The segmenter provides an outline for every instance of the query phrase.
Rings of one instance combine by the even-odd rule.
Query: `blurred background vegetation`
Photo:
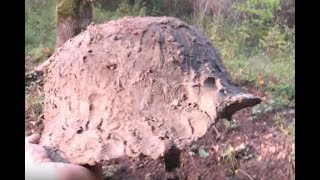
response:
[[[262,94],[266,99],[262,104],[255,106],[252,110],[254,114],[276,111],[295,107],[295,0],[177,0],[94,0],[93,19],[96,24],[119,18],[126,16],[175,16],[198,28],[211,40],[220,53],[225,64],[235,81],[239,85],[250,89]],[[55,4],[56,0],[25,0],[25,49],[26,63],[40,63],[49,57],[54,50],[55,42]]]

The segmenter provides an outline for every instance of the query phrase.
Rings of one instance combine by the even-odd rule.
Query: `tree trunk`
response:
[[[56,48],[60,47],[66,41],[80,33],[83,30],[91,23],[92,19],[92,5],[90,0],[57,0],[56,13],[57,22],[56,37]]]

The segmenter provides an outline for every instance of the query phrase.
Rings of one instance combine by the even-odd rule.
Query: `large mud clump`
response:
[[[244,92],[230,82],[228,74],[212,44],[197,30],[174,18],[164,17],[128,17],[123,19],[109,22],[105,24],[89,26],[85,31],[67,42],[52,55],[46,74],[45,87],[45,127],[42,137],[41,144],[58,150],[59,154],[72,163],[93,165],[102,161],[125,156],[135,157],[141,154],[147,155],[155,159],[164,155],[167,150],[174,146],[181,149],[203,136],[212,125],[220,118],[227,118],[240,109],[255,105],[260,102],[260,98]]]

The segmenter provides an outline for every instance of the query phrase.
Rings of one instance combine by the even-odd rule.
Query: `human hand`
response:
[[[34,134],[25,138],[25,179],[35,180],[39,179],[62,180],[101,180],[102,178],[101,171],[97,172],[90,171],[90,170],[84,167],[79,165],[59,162],[53,162],[49,157],[45,148],[38,144],[40,139],[40,134]],[[101,167],[98,168],[101,169]]]

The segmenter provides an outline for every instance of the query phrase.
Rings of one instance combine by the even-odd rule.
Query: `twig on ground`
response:
[[[238,169],[236,170],[247,176],[250,180],[254,180],[249,174],[244,171],[240,169]]]
[[[216,137],[217,139],[220,138],[221,134],[220,133],[214,125],[212,125],[213,128],[217,136]]]

